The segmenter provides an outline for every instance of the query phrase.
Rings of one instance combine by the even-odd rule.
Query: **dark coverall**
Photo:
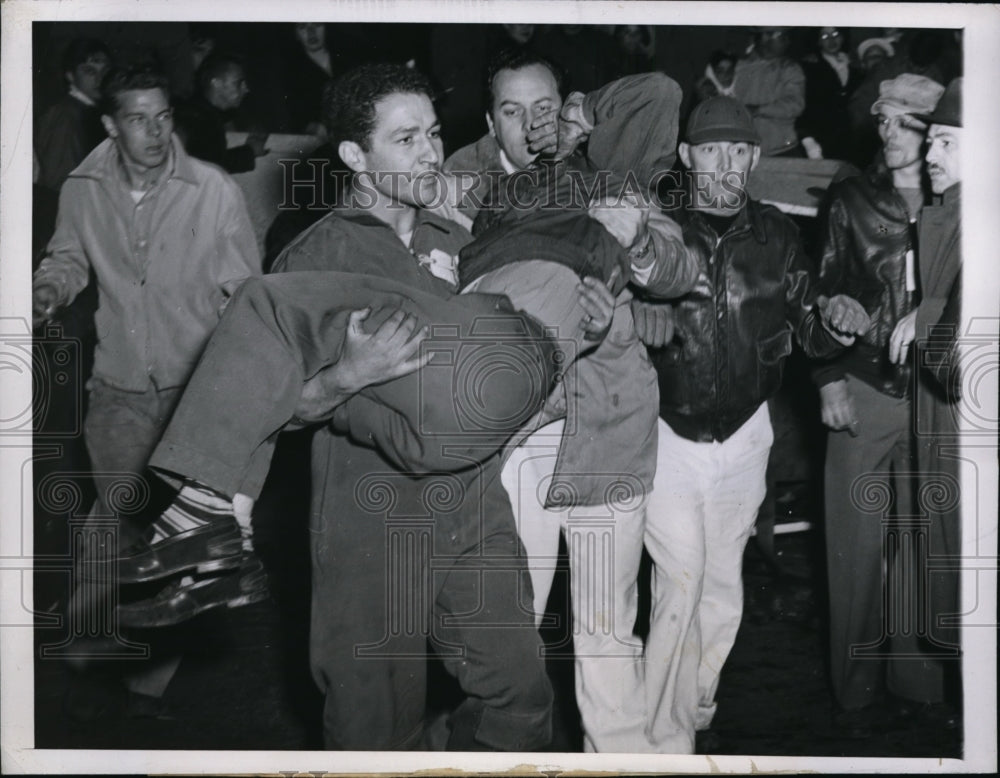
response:
[[[534,750],[550,741],[552,694],[531,609],[531,589],[509,502],[499,479],[499,446],[540,408],[552,385],[555,345],[528,316],[514,313],[505,297],[458,294],[423,268],[386,224],[362,212],[339,212],[323,219],[296,240],[278,261],[279,269],[298,271],[249,282],[234,297],[151,464],[225,492],[257,495],[270,459],[267,439],[291,419],[304,380],[337,359],[349,310],[371,305],[374,311],[400,305],[432,328],[431,344],[443,362],[351,398],[314,437],[312,464],[313,499],[310,519],[313,593],[310,648],[313,676],[326,696],[323,726],[327,748],[380,750],[418,747],[423,733],[428,639],[469,696],[452,717],[451,749]],[[421,211],[410,248],[419,256],[435,248],[454,254],[471,237],[462,227]],[[476,373],[509,357],[518,369]]]

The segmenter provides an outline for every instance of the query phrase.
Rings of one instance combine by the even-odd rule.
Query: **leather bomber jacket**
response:
[[[820,287],[826,295],[847,294],[860,302],[872,319],[872,328],[834,360],[813,370],[814,379],[819,386],[842,379],[848,372],[885,394],[901,398],[908,393],[911,376],[911,363],[899,366],[891,364],[888,357],[888,343],[895,326],[918,302],[906,288],[906,255],[914,246],[909,211],[903,198],[893,186],[891,175],[880,158],[868,170],[831,186],[821,215],[820,268]]]
[[[720,239],[700,213],[682,208],[667,213],[681,225],[686,246],[698,257],[699,277],[693,290],[672,302],[675,327],[674,341],[659,349],[650,349],[650,357],[657,372],[660,391],[660,415],[678,435],[698,442],[723,441],[736,432],[781,385],[784,359],[791,353],[793,333],[809,357],[826,357],[841,346],[823,327],[813,306],[817,290],[811,263],[801,250],[797,226],[776,208],[750,200]]]

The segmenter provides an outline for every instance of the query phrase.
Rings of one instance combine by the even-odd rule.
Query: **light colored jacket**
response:
[[[48,246],[47,255],[34,275],[33,286],[50,285],[57,291],[59,305],[68,305],[87,284],[92,269],[98,286],[99,307],[94,318],[98,340],[95,353],[94,376],[124,391],[144,391],[152,384],[161,389],[185,384],[229,297],[246,277],[260,274],[261,262],[254,232],[239,187],[220,169],[189,157],[175,136],[172,140],[173,163],[169,175],[136,203],[133,199],[115,142],[109,138],[97,146],[69,176],[61,191],[56,230]]]
[[[656,462],[659,395],[656,375],[645,349],[636,336],[630,304],[633,295],[627,287],[617,297],[611,327],[601,344],[574,364],[574,374],[564,382],[565,391],[553,392],[542,415],[512,439],[515,445],[545,422],[564,416],[568,417],[547,499],[547,506],[595,505],[628,502],[630,493],[651,491]],[[647,182],[656,172],[670,169],[676,144],[680,88],[663,74],[645,74],[621,79],[583,97],[583,117],[592,125],[587,156],[597,170],[609,170],[620,176],[631,171],[640,182]],[[476,143],[459,150],[445,163],[446,171],[503,174],[496,141],[488,135]],[[689,290],[697,276],[696,262],[685,252],[673,267],[656,269],[647,286],[665,297],[677,296]],[[649,221],[657,257],[667,256],[667,244],[679,238],[680,230],[674,222],[654,210]],[[669,289],[660,276],[672,278]]]
[[[794,148],[799,142],[794,124],[805,108],[805,74],[799,64],[787,58],[766,59],[752,53],[748,58],[738,61],[735,70],[734,85],[735,96],[746,105],[754,107],[752,111],[754,124],[761,137],[761,154],[772,155]]]

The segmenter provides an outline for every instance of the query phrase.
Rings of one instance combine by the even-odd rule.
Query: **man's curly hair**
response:
[[[370,143],[375,124],[376,102],[392,94],[422,94],[433,100],[434,96],[430,82],[424,75],[401,64],[380,63],[359,66],[339,76],[324,88],[322,105],[324,122],[332,142],[353,141],[366,151],[370,151]]]

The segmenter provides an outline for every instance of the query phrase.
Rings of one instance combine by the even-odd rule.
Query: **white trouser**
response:
[[[694,753],[694,731],[708,728],[715,713],[715,698],[720,672],[733,645],[741,621],[743,600],[742,556],[766,490],[765,475],[773,435],[766,403],[735,433],[724,442],[695,443],[676,435],[664,421],[659,421],[657,470],[647,512],[645,542],[654,564],[651,622],[647,646],[646,679],[650,742],[656,751],[666,753]]]
[[[564,423],[562,419],[540,428],[515,449],[504,467],[500,478],[509,495],[522,542],[526,550],[534,594],[536,623],[541,623],[555,572],[560,530],[565,533],[569,559],[577,704],[581,715],[586,752],[649,752],[651,748],[645,736],[646,706],[643,686],[642,645],[633,633],[637,610],[637,577],[642,547],[645,499],[638,499],[628,506],[597,505],[548,510],[543,507],[555,465]]]

